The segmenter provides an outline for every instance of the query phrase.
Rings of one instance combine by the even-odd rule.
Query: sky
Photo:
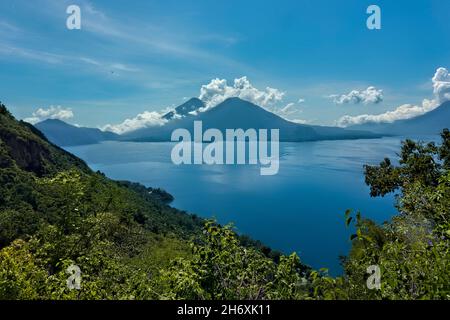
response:
[[[431,110],[444,100],[450,99],[450,26],[449,22],[450,1],[439,0],[397,1],[377,0],[305,0],[279,1],[249,0],[244,1],[176,0],[123,1],[111,0],[82,1],[70,0],[1,0],[0,5],[0,99],[17,117],[34,123],[49,118],[58,118],[77,125],[104,128],[120,133],[140,126],[159,125],[162,112],[181,104],[188,98],[201,97],[210,109],[229,96],[238,96],[256,103],[281,116],[300,123],[343,126],[371,121],[392,121],[417,115]],[[381,10],[381,30],[369,30],[366,25],[368,5],[377,4]],[[68,5],[78,5],[81,10],[81,30],[69,30],[66,25]]]

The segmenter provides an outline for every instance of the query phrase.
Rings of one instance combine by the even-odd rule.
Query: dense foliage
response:
[[[365,166],[366,183],[371,187],[371,196],[382,196],[396,191],[399,214],[382,226],[362,217],[360,213],[346,212],[343,221],[354,229],[351,252],[343,261],[344,275],[336,278],[327,276],[326,270],[315,271],[305,266],[296,254],[284,256],[247,237],[238,236],[229,225],[224,227],[212,221],[206,221],[170,207],[171,195],[162,190],[149,188],[135,183],[112,181],[99,172],[93,173],[83,161],[53,145],[33,126],[15,120],[5,107],[0,104],[0,299],[435,299],[450,298],[449,214],[450,206],[450,132],[443,131],[441,145],[419,143],[408,140],[403,143],[397,167],[387,158],[378,166]],[[381,290],[367,288],[367,266],[377,265],[381,270]],[[80,267],[82,280],[80,289],[71,290],[67,284],[69,276],[67,270],[72,264]]]
[[[2,104],[0,110],[0,299],[64,299],[69,298],[92,299],[117,298],[157,298],[150,290],[153,275],[168,264],[172,258],[184,256],[190,251],[186,242],[201,231],[202,220],[167,206],[172,197],[162,190],[147,188],[137,184],[111,181],[102,174],[92,172],[82,161],[48,142],[42,134],[30,125],[16,121]],[[66,283],[68,277],[67,266],[77,264],[82,270],[83,284],[81,290],[68,290]],[[164,247],[164,255],[159,251]],[[148,260],[145,264],[140,260]]]
[[[425,144],[407,140],[403,142],[399,158],[399,166],[393,166],[390,160],[386,159],[378,166],[366,166],[366,182],[371,186],[371,194],[377,196],[397,191],[397,206],[399,213],[392,221],[380,226],[362,218],[358,215],[356,221],[357,234],[353,242],[353,248],[345,264],[345,268],[349,297],[354,298],[422,299],[450,299],[450,144],[450,134],[447,129],[442,132],[442,144],[429,143]],[[369,291],[366,287],[359,285],[363,280],[368,265],[378,265],[381,270],[381,290]]]

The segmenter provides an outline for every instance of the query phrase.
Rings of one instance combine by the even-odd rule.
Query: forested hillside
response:
[[[337,278],[327,276],[326,270],[315,271],[305,266],[295,253],[289,256],[280,255],[248,238],[237,236],[230,226],[224,227],[169,207],[171,196],[162,190],[148,188],[134,183],[112,181],[99,172],[92,172],[83,161],[53,145],[35,128],[23,122],[16,121],[4,106],[0,104],[0,299],[382,299],[450,299],[450,171],[450,134],[447,129],[442,133],[442,145],[426,144],[404,141],[400,155],[400,166],[394,167],[388,158],[378,166],[366,166],[366,182],[371,188],[372,197],[394,192],[398,194],[398,216],[381,226],[363,218],[361,213],[339,213],[345,223],[356,231],[351,240],[353,245],[349,256],[343,260],[344,274]],[[71,291],[67,285],[67,268],[74,263],[81,269],[81,289]],[[372,290],[367,287],[367,268],[376,264],[381,270],[381,290]]]
[[[171,195],[160,189],[148,188],[136,183],[109,180],[102,173],[91,171],[84,162],[49,142],[42,133],[27,123],[16,121],[4,105],[0,106],[0,299],[153,299],[168,297],[169,288],[162,289],[162,269],[166,269],[176,258],[192,256],[191,242],[199,242],[203,235],[202,231],[205,221],[197,217],[170,207]],[[251,247],[257,254],[273,263],[279,255],[257,241],[241,236],[236,238],[243,247]],[[82,290],[68,290],[66,282],[69,276],[65,271],[70,264],[77,264],[82,271]]]

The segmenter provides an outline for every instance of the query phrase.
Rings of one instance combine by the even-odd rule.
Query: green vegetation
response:
[[[188,241],[201,232],[202,220],[169,207],[167,203],[172,197],[162,190],[147,188],[137,184],[111,181],[99,172],[94,173],[80,160],[48,142],[42,134],[31,126],[15,120],[2,104],[0,111],[0,299],[109,299],[158,298],[151,290],[154,286],[154,278],[160,268],[167,267],[172,259],[185,256],[189,250]],[[72,264],[77,264],[82,270],[83,284],[81,290],[68,290],[66,268]]]
[[[424,144],[407,140],[403,142],[399,159],[399,166],[393,166],[388,158],[378,166],[366,166],[366,182],[371,188],[371,194],[377,196],[397,191],[397,206],[399,214],[389,223],[379,226],[368,220],[364,220],[358,214],[355,221],[357,230],[351,253],[345,263],[346,282],[349,298],[418,299],[450,299],[450,138],[450,134],[447,129],[442,132],[442,144],[438,146],[433,143]],[[369,291],[365,286],[357,285],[363,281],[366,265],[380,265],[382,280],[380,291]]]
[[[398,167],[387,158],[378,166],[365,166],[366,182],[371,188],[371,196],[382,196],[396,191],[399,214],[390,221],[380,225],[362,217],[360,213],[346,212],[342,221],[356,230],[349,255],[343,259],[344,275],[336,278],[329,277],[325,270],[314,271],[301,263],[297,255],[284,256],[247,237],[238,236],[230,226],[221,226],[170,207],[171,195],[160,189],[147,188],[139,184],[108,179],[100,172],[92,172],[83,161],[48,142],[40,132],[30,125],[16,121],[4,106],[0,104],[0,299],[445,299],[450,298],[450,258],[449,254],[450,224],[450,133],[446,129],[442,134],[442,145],[424,144],[407,140],[403,143]],[[79,291],[67,288],[67,267],[73,264],[79,265],[83,282]],[[381,268],[381,290],[369,290],[366,285],[367,269],[372,264]]]

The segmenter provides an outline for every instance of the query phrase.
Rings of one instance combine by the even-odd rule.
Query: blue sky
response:
[[[0,8],[0,98],[18,118],[29,118],[39,108],[72,111],[64,120],[81,125],[102,127],[108,124],[118,124],[137,115],[179,105],[188,97],[199,97],[201,85],[207,85],[213,79],[227,79],[231,88],[235,79],[245,76],[256,94],[267,94],[265,87],[274,88],[285,94],[266,107],[290,119],[307,123],[332,125],[344,116],[377,115],[396,110],[399,106],[408,105],[405,113],[428,111],[423,99],[437,102],[432,80],[437,68],[450,68],[450,2],[441,0],[406,1],[360,0],[333,1],[329,0],[248,1],[183,1],[179,0],[151,1],[1,0]],[[382,11],[382,30],[366,29],[366,9],[371,4],[378,4]],[[71,4],[80,5],[82,30],[66,29],[66,7]],[[443,81],[448,94],[449,74],[442,73],[439,81]],[[365,100],[368,94],[379,94],[382,98]]]

